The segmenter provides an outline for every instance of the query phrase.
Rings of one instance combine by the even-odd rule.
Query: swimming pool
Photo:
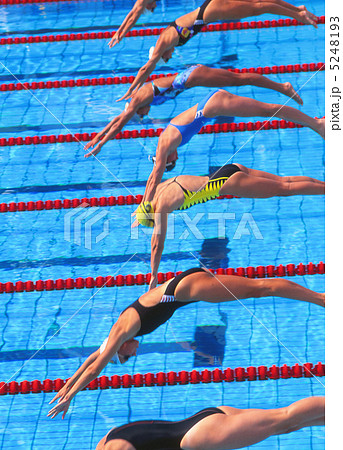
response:
[[[238,304],[191,305],[178,311],[169,322],[141,340],[139,356],[121,367],[111,365],[104,370],[104,375],[189,371],[232,367],[266,366],[324,361],[324,314],[318,307],[284,299],[255,299],[243,301],[250,311]],[[181,419],[208,405],[226,404],[239,407],[279,407],[306,396],[323,394],[323,378],[287,379],[85,391],[78,395],[65,420],[45,418],[53,393],[6,395],[1,397],[1,449],[18,448],[92,448],[111,427],[142,418]],[[175,217],[173,239],[167,239],[160,267],[161,272],[176,271],[199,265],[199,260],[210,267],[240,267],[318,262],[324,259],[324,201],[318,197],[294,197],[263,200],[232,199],[212,202],[192,208],[187,214],[193,221],[199,213],[231,213],[236,215],[227,221],[224,239],[218,239],[217,221],[199,220],[197,233],[185,236],[185,223],[180,214]],[[1,293],[1,382],[13,375],[15,381],[66,378],[74,373],[89,352],[101,343],[121,310],[145,291],[146,286],[127,286],[101,289]],[[91,239],[85,242],[85,229],[75,230],[74,219],[66,219],[69,210],[10,212],[1,215],[1,238],[0,282],[123,275],[149,272],[150,239],[140,230],[139,238],[129,230],[134,205],[101,208],[106,214],[93,224]],[[141,194],[151,168],[148,157],[153,154],[158,140],[154,138],[112,140],[99,155],[100,162],[83,158],[83,148],[78,142],[35,145],[14,145],[1,147],[1,203]],[[207,174],[210,168],[223,164],[238,151],[233,161],[283,175],[306,175],[321,179],[324,175],[324,144],[320,137],[308,129],[293,128],[262,131],[197,135],[180,153],[175,174]],[[98,132],[124,105],[115,101],[127,90],[128,84],[33,90],[36,99],[24,90],[1,92],[1,138]],[[202,33],[175,54],[168,64],[158,66],[156,73],[175,73],[193,62],[218,67],[258,67],[319,62],[324,60],[324,25],[315,30],[308,27],[285,27]],[[128,38],[110,52],[106,39],[82,40],[1,46],[3,63],[20,82],[34,82],[133,75],[145,61],[156,36]],[[0,7],[1,34],[7,38],[110,31],[125,17],[132,2],[90,1],[12,5]],[[300,72],[268,76],[277,81],[290,81],[297,89],[302,85],[303,111],[318,118],[324,114],[324,72]],[[175,100],[152,108],[148,118],[132,122],[126,129],[161,128],[174,116],[192,105],[209,91],[205,88],[195,88],[184,93]],[[324,449],[324,431],[318,427],[272,438],[254,447]],[[196,5],[194,1],[184,0],[178,5],[163,0],[152,16],[143,17],[148,28],[160,27]],[[227,90],[265,101],[282,103],[287,99],[275,92],[247,86]],[[317,274],[292,279],[318,292],[324,290],[324,276]],[[237,239],[244,214],[250,214],[260,234],[247,226],[248,233]],[[308,1],[304,4],[318,15],[324,14],[324,5],[318,1]],[[0,73],[0,83],[16,83],[11,74],[3,67]],[[252,313],[276,336],[277,340],[253,317]],[[69,222],[74,226],[69,235],[65,231]],[[98,243],[95,238],[108,229]],[[58,331],[76,312],[76,316]]]

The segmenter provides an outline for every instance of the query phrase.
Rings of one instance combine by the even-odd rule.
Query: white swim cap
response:
[[[151,48],[150,46],[149,53],[149,61],[152,57],[154,52],[155,47],[153,45]],[[157,63],[158,64],[166,64],[166,63],[163,58],[160,58]]]
[[[114,364],[121,364],[118,354],[118,352],[117,351],[113,358],[110,362]],[[100,355],[105,350],[108,340],[108,336],[103,342],[100,347],[99,349],[100,351]]]
[[[150,46],[149,53],[149,59],[151,59],[155,48],[153,45],[151,48]]]
[[[176,164],[176,160],[172,160],[174,161],[167,162],[166,165],[165,172],[168,172],[174,169]],[[150,156],[149,154],[149,160],[153,162],[154,165],[156,165],[156,156]]]

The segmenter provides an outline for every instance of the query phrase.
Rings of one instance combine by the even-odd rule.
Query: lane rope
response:
[[[13,37],[3,38],[0,39],[0,45],[35,44],[33,43],[50,42],[61,42],[87,40],[102,39],[111,39],[115,32],[104,31],[104,32],[77,33],[35,36],[24,37],[26,36],[11,38]],[[200,32],[212,32],[238,30],[257,29],[296,26],[308,26],[294,19],[280,19],[278,20],[252,21],[250,22],[231,22],[205,26]],[[135,29],[128,32],[125,37],[127,38],[132,37],[157,36],[161,34],[165,27],[161,28],[155,28]],[[320,16],[317,21],[317,24],[325,24],[325,16]]]
[[[86,198],[78,199],[79,198],[59,200],[61,199],[41,201],[43,200],[36,201],[1,203],[0,206],[0,213],[11,212],[37,211],[81,208],[96,207],[103,207],[120,206],[140,204],[144,196],[140,195],[132,196],[134,195],[122,196],[114,197],[116,196]],[[217,199],[227,199],[240,198],[232,195],[223,195],[216,198]]]
[[[80,87],[113,85],[133,83],[135,76],[125,76],[119,77],[115,77],[104,77],[94,78],[59,80],[34,82],[14,83],[5,83],[0,85],[0,92],[27,90],[50,89]],[[259,67],[255,68],[227,69],[229,72],[238,73],[256,73],[262,75],[274,74],[293,73],[323,71],[325,70],[325,65],[322,61],[317,63],[293,64],[286,65]],[[178,73],[169,73],[167,74],[154,74],[147,79],[148,82],[159,78],[163,78],[175,75]]]
[[[135,275],[130,274],[113,276],[83,277],[51,280],[53,279],[32,281],[33,280],[0,283],[0,294],[5,293],[43,291],[66,290],[122,286],[145,285],[150,284],[151,273],[144,274],[140,273]],[[290,276],[301,276],[308,275],[325,274],[325,265],[322,261],[317,264],[310,263],[306,264],[301,263],[296,265],[292,264],[274,266],[270,265],[265,266],[261,265],[256,267],[250,266],[246,267],[209,269],[213,274],[220,275],[232,275],[250,278],[266,278]],[[158,283],[161,284],[183,272],[181,271],[176,272],[158,273]]]
[[[208,125],[203,126],[198,134],[215,134],[233,132],[258,131],[262,131],[282,129],[304,128],[299,124],[282,119],[278,120],[249,122],[237,122]],[[92,133],[83,133],[35,136],[0,138],[0,147],[12,146],[49,144],[79,142],[87,142],[93,139],[97,135],[96,131]],[[115,140],[159,137],[165,129],[163,128],[156,129],[150,128],[138,130],[139,129],[121,131],[110,140]]]
[[[69,1],[71,2],[73,0],[0,0],[0,5],[12,5],[23,4],[42,3],[51,3],[65,1]],[[88,1],[90,0],[86,0]]]
[[[138,373],[133,375],[125,374],[121,376],[115,374],[110,378],[106,376],[102,376],[95,379],[86,386],[83,390],[97,390],[139,387],[183,385],[190,384],[232,382],[238,382],[264,380],[274,380],[296,378],[325,377],[325,365],[320,362],[316,364],[306,363],[303,365],[296,364],[292,367],[285,364],[281,366],[274,365],[268,368],[267,366],[260,366],[256,367],[252,366],[246,368],[238,367],[233,369],[229,368],[222,370],[217,368],[211,371],[207,369],[200,371],[194,370],[190,371],[149,373],[142,374]],[[64,380],[59,378],[52,380],[50,379],[29,381],[25,380],[20,382],[12,381],[8,383],[0,382],[0,395],[13,395],[20,394],[58,392],[66,383],[68,379]]]

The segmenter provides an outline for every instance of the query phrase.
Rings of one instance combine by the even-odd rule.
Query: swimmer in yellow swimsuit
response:
[[[276,196],[311,195],[324,195],[324,182],[305,176],[294,176],[284,177],[261,171],[248,168],[240,164],[228,164],[209,176],[198,176],[182,175],[169,179],[158,185],[154,199],[150,202],[144,202],[136,209],[136,219],[132,226],[134,227],[140,224],[149,227],[154,227],[154,232],[151,241],[151,276],[150,289],[156,286],[158,269],[164,247],[164,243],[167,231],[168,214],[176,210],[184,210],[194,205],[207,202],[222,195],[232,195],[245,198],[268,198]]]

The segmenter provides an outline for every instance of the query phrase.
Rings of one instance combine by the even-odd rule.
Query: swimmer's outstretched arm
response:
[[[166,167],[167,160],[167,156],[166,152],[159,152],[157,148],[156,155],[156,161],[152,171],[148,179],[143,197],[143,202],[147,201],[151,202],[155,194],[157,186],[161,183],[164,171]]]
[[[141,15],[148,4],[152,0],[137,0],[135,4],[131,10],[125,18],[122,24],[116,32],[108,44],[110,49],[120,42],[131,29],[135,24]]]
[[[158,62],[162,57],[164,53],[169,49],[175,46],[175,41],[178,37],[177,33],[170,32],[170,26],[167,29],[163,31],[159,38],[157,42],[152,56],[145,65],[141,67],[127,92],[120,99],[116,100],[119,101],[133,97],[151,74],[155,68]]]
[[[85,159],[91,156],[96,156],[100,152],[102,147],[111,139],[119,133],[122,129],[134,115],[136,111],[134,105],[131,105],[132,101],[127,109],[127,110],[122,112],[121,114],[117,116],[100,132],[84,147],[85,151],[95,146],[90,152],[84,155]],[[105,137],[102,139],[103,135]]]
[[[151,240],[151,279],[149,285],[149,290],[155,288],[157,284],[158,280],[158,270],[164,248],[164,244],[166,236],[168,221],[168,214],[165,212],[159,212],[155,214],[155,224],[153,234]]]
[[[96,351],[92,353],[80,367],[61,389],[60,389],[56,395],[49,403],[49,404],[53,403],[56,399],[62,398],[67,394],[76,382],[87,368],[88,367],[96,360],[100,353],[99,349],[96,350]]]
[[[140,327],[140,322],[136,320],[132,314],[127,314],[123,313],[119,318],[117,322],[112,326],[105,349],[101,354],[99,349],[92,354],[73,376],[73,385],[66,389],[62,388],[50,403],[59,398],[58,402],[47,414],[52,418],[56,417],[59,413],[63,412],[62,418],[63,420],[68,410],[73,397],[99,375],[106,365],[109,363],[125,341],[135,336]]]

